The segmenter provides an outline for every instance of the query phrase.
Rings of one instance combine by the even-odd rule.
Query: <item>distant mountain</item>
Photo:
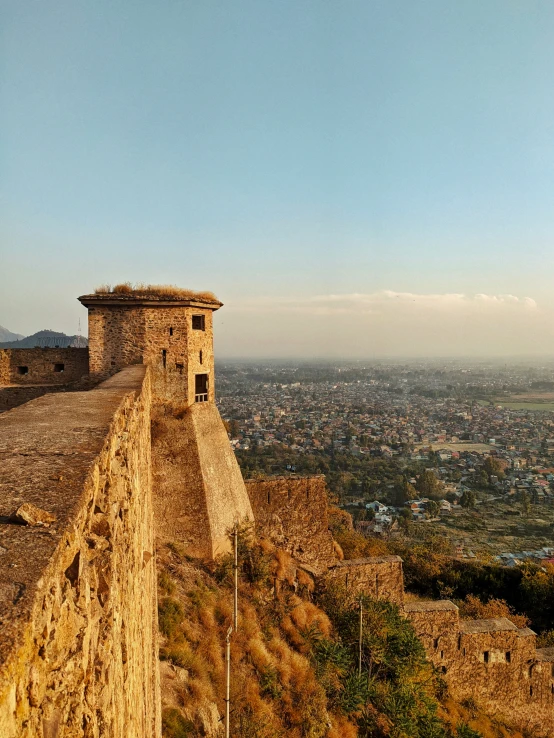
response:
[[[50,330],[42,330],[30,336],[26,337],[21,337],[20,340],[9,340],[0,342],[0,349],[13,348],[32,348],[37,347],[60,348],[74,347],[83,348],[88,345],[88,340],[84,337],[75,335],[69,336],[63,333]]]
[[[0,325],[0,343],[5,342],[10,342],[17,341],[24,338],[24,335],[14,333],[5,328]]]

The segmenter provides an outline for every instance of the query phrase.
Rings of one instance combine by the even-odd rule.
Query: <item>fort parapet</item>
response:
[[[155,565],[150,470],[150,382],[144,366],[126,369],[93,391],[48,395],[0,416],[0,689],[0,737],[73,736],[155,737],[160,735]],[[39,508],[33,514],[38,525],[27,525],[14,513],[25,504]]]
[[[79,380],[88,376],[88,348],[33,348],[31,349],[0,349],[0,413],[48,393],[71,390],[78,387]]]

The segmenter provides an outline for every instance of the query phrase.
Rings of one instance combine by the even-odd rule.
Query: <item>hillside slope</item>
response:
[[[425,658],[424,651],[411,626],[391,603],[365,598],[362,673],[358,674],[359,603],[350,600],[343,589],[317,587],[310,575],[281,550],[255,540],[244,529],[240,544],[239,630],[231,639],[231,734],[236,738],[329,738],[379,737],[404,738],[521,738],[519,734],[487,719],[474,704],[460,705],[449,700],[444,683]],[[168,543],[158,551],[163,708],[165,738],[191,738],[221,735],[225,688],[225,635],[232,620],[232,560],[226,556],[210,567],[190,557],[176,544]]]

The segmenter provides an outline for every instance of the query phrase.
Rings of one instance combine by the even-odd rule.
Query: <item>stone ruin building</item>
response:
[[[212,558],[228,548],[227,531],[237,520],[254,520],[259,535],[287,550],[312,576],[332,579],[354,594],[361,592],[394,602],[412,623],[429,656],[458,700],[472,698],[487,710],[545,738],[554,735],[554,648],[537,649],[535,633],[504,618],[461,622],[456,605],[448,601],[411,602],[405,598],[401,558],[394,556],[338,561],[329,530],[325,478],[290,476],[244,482],[216,406],[213,347],[213,312],[222,306],[214,297],[189,293],[103,293],[78,298],[89,311],[89,348],[0,350],[0,738],[66,738],[70,736],[133,738],[160,738],[161,708],[157,636],[155,541],[178,540],[195,556]]]

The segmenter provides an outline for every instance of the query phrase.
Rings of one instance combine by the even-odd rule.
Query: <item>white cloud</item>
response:
[[[371,293],[337,293],[281,298],[267,297],[227,303],[225,325],[220,345],[225,355],[370,357],[375,356],[416,356],[545,354],[554,352],[554,321],[550,311],[541,310],[533,298],[508,294],[418,293],[384,290]],[[244,332],[245,318],[248,322],[248,331]]]

